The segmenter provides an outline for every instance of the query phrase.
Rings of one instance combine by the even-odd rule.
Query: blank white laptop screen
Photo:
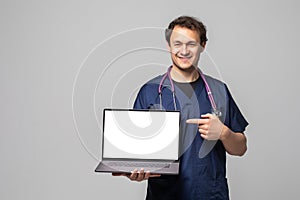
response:
[[[166,111],[132,110],[108,110],[104,110],[104,117],[103,158],[151,159],[174,160],[178,160],[179,142],[179,112]]]

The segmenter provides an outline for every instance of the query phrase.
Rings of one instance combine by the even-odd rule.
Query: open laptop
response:
[[[121,172],[130,173],[135,169],[149,171],[156,174],[178,174],[179,170],[179,163],[178,159],[179,151],[179,135],[180,111],[150,110],[116,109],[103,109],[103,126],[102,149],[102,159],[94,172]]]

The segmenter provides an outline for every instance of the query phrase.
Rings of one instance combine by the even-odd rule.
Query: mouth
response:
[[[179,56],[177,55],[175,56],[183,62],[190,62],[190,58],[191,60],[192,56]]]

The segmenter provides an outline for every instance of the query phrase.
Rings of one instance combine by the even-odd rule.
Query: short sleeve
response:
[[[144,95],[145,91],[145,86],[143,86],[138,93],[138,94],[135,100],[133,108],[136,109],[146,109],[145,102],[145,93]]]
[[[228,120],[224,120],[229,124],[226,124],[231,130],[235,132],[239,132],[243,133],[248,125],[248,123],[244,116],[242,114],[234,100],[227,86],[226,85],[226,89],[228,94],[228,105],[227,114]]]

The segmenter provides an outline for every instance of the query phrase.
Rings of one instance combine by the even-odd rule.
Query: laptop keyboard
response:
[[[124,167],[141,168],[168,168],[170,167],[170,163],[159,163],[137,162],[120,161],[117,161],[113,162],[109,162],[108,165],[112,167]]]

